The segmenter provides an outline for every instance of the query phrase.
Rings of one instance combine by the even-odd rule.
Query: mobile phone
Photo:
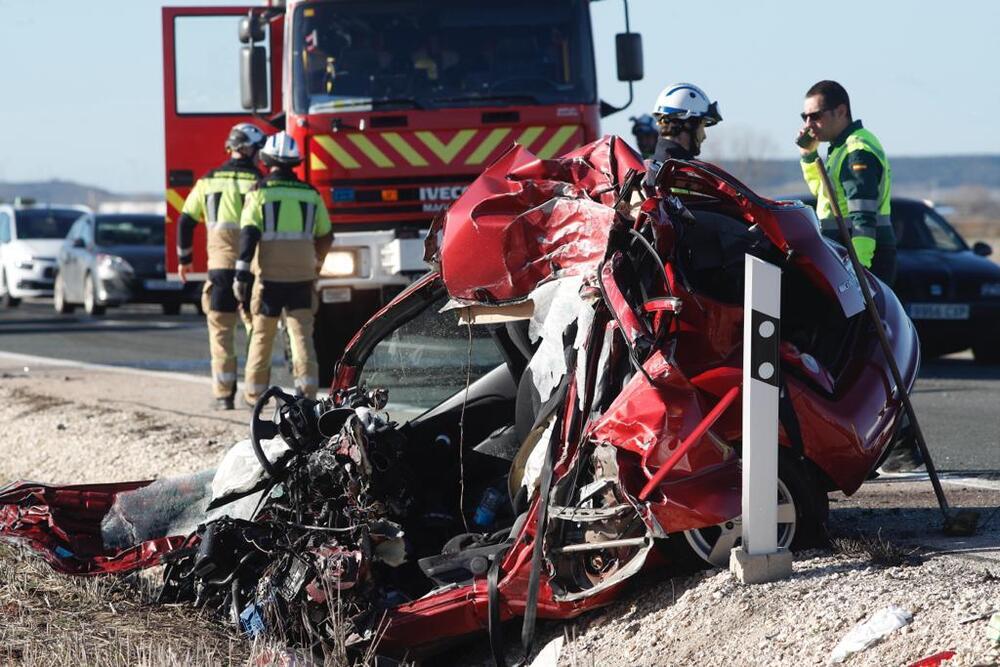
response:
[[[809,148],[812,143],[816,140],[810,129],[806,129],[797,136],[796,143],[800,148]]]

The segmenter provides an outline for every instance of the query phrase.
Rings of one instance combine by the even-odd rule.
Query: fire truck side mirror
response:
[[[269,105],[268,94],[267,63],[266,48],[259,46],[245,46],[241,48],[240,61],[240,83],[241,103],[244,109],[253,110],[267,109]]]
[[[630,82],[640,80],[644,77],[643,66],[643,58],[641,34],[628,32],[617,34],[615,39],[616,47],[617,73],[618,80]]]
[[[260,16],[255,16],[251,15],[242,18],[239,23],[239,39],[241,43],[246,44],[259,42],[265,40],[264,22]]]

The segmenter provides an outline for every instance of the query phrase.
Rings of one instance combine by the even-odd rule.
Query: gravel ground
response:
[[[728,572],[712,571],[684,577],[641,581],[624,601],[566,624],[541,626],[537,647],[558,636],[567,638],[558,664],[623,666],[656,665],[827,665],[834,646],[855,624],[890,604],[912,612],[913,622],[848,660],[848,665],[905,665],[948,648],[957,652],[952,665],[1000,665],[1000,649],[986,638],[986,619],[967,620],[1000,607],[1000,525],[1000,519],[990,516],[976,543],[961,543],[957,554],[946,542],[931,549],[906,546],[920,541],[936,521],[926,483],[868,484],[855,498],[832,497],[832,530],[838,552],[820,551],[797,554],[792,579],[758,586],[740,586]],[[115,481],[168,476],[212,467],[229,444],[246,435],[248,412],[214,414],[205,409],[208,385],[119,373],[49,367],[30,370],[6,368],[0,357],[0,483],[19,478],[51,483]],[[996,490],[948,487],[955,503],[990,509],[1000,503]],[[488,655],[484,641],[450,657],[452,664],[484,664]]]

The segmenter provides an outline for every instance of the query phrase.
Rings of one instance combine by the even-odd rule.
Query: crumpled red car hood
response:
[[[609,231],[615,218],[614,203],[629,170],[644,172],[642,158],[620,138],[607,136],[556,159],[542,160],[517,144],[485,170],[435,224],[444,228],[438,257],[444,283],[451,297],[464,302],[499,303],[525,299],[535,287],[551,277],[587,273],[605,257]]]

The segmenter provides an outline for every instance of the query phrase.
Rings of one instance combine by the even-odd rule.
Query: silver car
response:
[[[82,217],[71,228],[59,252],[53,299],[56,312],[69,313],[80,303],[89,315],[102,315],[107,307],[130,302],[161,304],[164,314],[178,314],[183,303],[198,304],[201,283],[169,281],[165,277],[164,216],[145,214],[99,214]]]

